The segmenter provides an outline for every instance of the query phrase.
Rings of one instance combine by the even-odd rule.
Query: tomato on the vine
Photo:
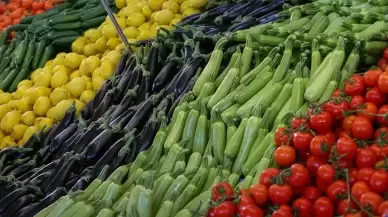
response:
[[[343,199],[345,200],[342,200],[338,203],[337,208],[337,214],[342,215],[343,215],[356,208],[356,206],[353,201],[348,201],[347,199]]]
[[[386,47],[384,50],[383,57],[384,59],[388,59],[388,50]]]
[[[342,157],[342,159],[348,160],[352,160],[356,157],[357,153],[357,145],[354,141],[353,139],[344,137],[339,139],[338,139],[336,147],[337,154]]]
[[[351,110],[355,110],[357,109],[364,104],[365,100],[363,96],[359,95],[357,95],[352,97],[349,103],[349,107]]]
[[[288,145],[290,143],[291,139],[292,132],[290,130],[283,127],[281,127],[276,130],[274,135],[275,143],[278,146],[284,145]]]
[[[356,117],[355,115],[348,115],[350,116],[346,116],[342,121],[342,127],[344,130],[351,131],[352,125],[353,122]]]
[[[337,180],[328,186],[327,191],[327,195],[333,202],[339,200],[346,198],[347,194],[346,196],[347,185],[345,181],[343,180]]]
[[[366,92],[365,97],[365,101],[367,102],[371,102],[377,105],[378,107],[383,105],[385,102],[387,98],[385,94],[378,88],[377,87],[373,87]]]
[[[345,81],[345,93],[350,96],[363,95],[365,90],[365,86],[363,77],[361,75],[357,74],[356,74],[354,75],[353,75]]]
[[[313,155],[319,157],[325,157],[325,158],[329,156],[331,148],[331,144],[328,141],[327,137],[326,137],[322,135],[318,135],[314,137],[310,143],[310,150]]]
[[[295,130],[299,130],[303,129],[304,130],[308,130],[309,128],[309,123],[307,119],[302,117],[293,117],[290,122],[291,128]]]
[[[371,122],[368,118],[362,117],[356,117],[353,122],[352,127],[352,131],[351,129],[352,134],[355,138],[363,140],[367,140],[373,137],[373,127]]]
[[[358,168],[371,167],[373,167],[377,161],[377,157],[376,153],[372,150],[368,148],[366,148],[358,150],[356,157],[356,161],[355,161]]]
[[[332,183],[335,179],[336,171],[334,167],[330,164],[324,164],[320,166],[319,167],[317,171],[317,179],[327,184],[328,184]]]
[[[310,132],[309,132],[298,131],[293,134],[292,143],[293,145],[298,151],[303,152],[308,151],[310,146],[310,143],[313,138],[313,134]]]
[[[291,209],[285,208],[281,206],[281,207],[274,212],[272,213],[271,217],[293,217],[293,214]]]
[[[294,163],[296,159],[296,152],[294,148],[290,146],[286,145],[282,145],[275,150],[274,155],[274,159],[277,164],[282,167],[287,167]]]
[[[298,211],[299,217],[310,217],[312,214],[312,208],[313,204],[312,203],[309,199],[302,197],[297,199],[293,202],[293,203],[292,207]]]
[[[374,121],[375,120],[378,109],[376,105],[374,103],[370,102],[365,102],[359,109],[361,110],[357,112],[357,117],[363,117],[367,118],[372,121]]]
[[[370,179],[369,184],[370,188],[375,192],[380,193],[384,193],[388,191],[388,173],[383,169],[379,169],[373,173]]]
[[[330,199],[326,197],[321,197],[317,199],[313,205],[313,212],[314,216],[333,216],[334,214],[334,206]]]
[[[382,92],[387,94],[388,92],[388,72],[384,72],[379,76],[378,83],[378,87]],[[384,60],[384,69],[382,70],[385,70],[387,64],[387,60],[384,59],[383,62]]]
[[[287,169],[284,175],[287,182],[291,187],[296,188],[303,187],[308,185],[310,181],[309,177],[309,173],[307,169],[304,165],[298,163],[292,164],[288,172]]]
[[[270,199],[273,203],[278,205],[287,204],[291,199],[293,195],[293,192],[291,186],[284,184],[282,185],[274,184],[270,186],[268,190],[268,194]]]
[[[388,201],[385,201],[381,203],[378,209],[378,214],[381,215],[388,214]]]
[[[378,145],[376,143],[371,145],[368,147],[376,153],[377,161],[382,160],[384,159],[384,155],[383,148]]]
[[[268,200],[268,191],[267,187],[261,184],[254,184],[250,186],[249,191],[250,194],[255,201],[257,205],[261,206],[262,205],[266,204],[266,203]]]
[[[365,167],[363,168],[362,168],[357,171],[357,175],[356,177],[357,181],[363,181],[367,183],[369,183],[371,177],[375,171],[376,170],[370,167]]]
[[[244,207],[250,205],[256,205],[254,199],[251,197],[249,193],[242,193],[239,198],[238,206],[237,206],[239,211]]]
[[[231,201],[224,201],[219,205],[210,210],[212,216],[217,217],[234,217],[237,213],[237,208],[235,204]]]
[[[316,198],[317,200],[321,195],[321,191],[316,187],[312,186],[309,186],[305,187],[302,193],[302,195],[303,197],[308,199],[312,202],[315,202]]]
[[[275,168],[267,168],[269,169],[265,169],[261,174],[259,179],[259,183],[267,187],[268,188],[271,184],[272,180],[275,176],[279,175],[281,171],[279,169]]]
[[[321,134],[326,134],[324,133],[330,132],[332,127],[333,121],[332,115],[328,112],[326,111],[324,111],[318,114],[312,114],[309,120],[310,126],[311,128]]]
[[[378,114],[377,121],[381,126],[388,126],[388,105],[384,105],[380,107],[377,113]],[[388,80],[388,76],[387,74],[387,78]],[[388,83],[387,84],[388,86]]]
[[[248,206],[243,206],[238,212],[240,217],[264,217],[264,213],[262,209],[259,208],[254,205],[246,205]]]
[[[375,213],[376,213],[380,205],[383,201],[383,198],[378,194],[372,191],[368,192],[367,192],[361,195],[360,200],[360,204],[365,207],[370,207],[372,212]]]
[[[214,201],[218,201],[222,199],[228,198],[229,199],[233,199],[234,193],[233,187],[228,183],[226,182],[219,182],[213,186],[211,190],[212,200]]]
[[[332,97],[346,97],[346,94],[343,89],[339,88],[337,89],[332,93]]]
[[[317,174],[317,171],[320,166],[327,163],[327,159],[325,158],[319,157],[312,155],[314,156],[309,157],[306,162],[306,166],[310,173],[311,174]]]
[[[350,192],[353,197],[358,201],[360,200],[361,195],[365,193],[370,191],[370,188],[366,182],[362,181],[357,181],[352,185],[351,190]]]
[[[324,104],[324,110],[328,112],[332,115],[332,117],[336,119],[340,119],[343,118],[346,111],[349,110],[349,103],[344,99],[333,99]]]
[[[383,58],[379,60],[377,64],[377,65],[380,69],[385,70],[387,66],[387,60]]]
[[[383,72],[380,68],[373,68],[375,69],[370,69],[365,73],[363,77],[364,77],[364,82],[367,87],[376,87],[378,83],[378,80],[380,76]]]

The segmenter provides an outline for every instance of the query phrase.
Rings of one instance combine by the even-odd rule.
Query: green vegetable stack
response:
[[[369,3],[363,0],[349,2],[345,1],[319,0],[305,5],[292,7],[280,13],[291,17],[285,21],[261,25],[233,33],[229,41],[226,36],[218,40],[208,62],[199,76],[192,91],[182,98],[172,115],[171,122],[167,127],[162,127],[157,134],[150,149],[140,153],[132,164],[120,167],[104,182],[96,180],[82,193],[69,199],[64,198],[42,212],[53,212],[58,216],[65,210],[73,210],[79,203],[91,210],[89,215],[110,216],[117,214],[121,216],[157,217],[206,215],[210,199],[210,188],[213,184],[223,180],[242,190],[257,182],[262,170],[275,165],[272,158],[275,148],[273,130],[285,123],[289,114],[304,113],[308,107],[308,103],[322,103],[327,101],[337,87],[341,86],[346,78],[357,71],[359,65],[374,62],[374,55],[378,56],[386,46],[385,37],[388,24],[383,20],[387,6]],[[225,52],[226,48],[233,51],[231,56]],[[244,177],[243,181],[239,183],[240,177]]]
[[[106,13],[103,7],[98,0],[87,1],[83,0],[75,0],[77,1],[63,3],[42,14],[26,17],[19,24],[11,26],[0,34],[0,90],[12,92],[15,91],[18,83],[27,78],[32,71],[38,68],[42,68],[47,61],[61,51],[69,50],[71,43],[81,35],[83,31],[100,25],[106,18]],[[9,44],[7,40],[11,31],[15,32],[16,36]]]

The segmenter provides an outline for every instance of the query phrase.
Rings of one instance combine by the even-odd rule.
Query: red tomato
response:
[[[308,186],[306,187],[305,187],[302,193],[302,195],[303,197],[308,199],[312,202],[314,203],[316,199],[317,199],[321,196],[321,192],[320,191],[317,187],[312,186]]]
[[[279,209],[274,212],[271,216],[272,217],[293,217],[293,215],[292,210],[286,208],[280,207]]]
[[[330,164],[324,164],[320,166],[317,171],[317,176],[318,180],[322,181],[323,183],[330,184],[334,181],[336,172],[334,167]]]
[[[363,149],[358,150],[356,158],[356,164],[358,168],[373,167],[377,161],[377,157],[376,153],[372,150],[367,148]]]
[[[31,0],[22,0],[22,7],[26,9],[31,9],[32,7],[33,1]]]
[[[331,144],[328,141],[327,137],[326,137],[322,135],[316,135],[312,140],[310,144],[310,152],[315,156],[319,157],[323,157],[325,158],[329,156],[331,148]]]
[[[265,169],[260,176],[259,181],[259,183],[267,187],[268,188],[271,184],[271,179],[276,176],[281,172],[279,169],[275,168],[267,168],[269,169]]]
[[[213,186],[211,192],[213,201],[217,201],[222,200],[226,198],[233,199],[234,193],[233,187],[229,184],[226,182],[219,182]]]
[[[347,186],[346,182],[342,180],[341,180],[334,181],[334,182],[328,186],[327,191],[327,195],[333,202],[339,200],[346,198],[346,194]]]
[[[355,110],[359,108],[365,101],[364,97],[360,95],[356,95],[355,97],[354,95],[349,103],[349,108],[353,110]]]
[[[377,118],[377,122],[382,126],[388,126],[388,115],[387,117],[388,111],[388,105],[382,105],[384,106],[380,107],[377,113],[379,116]],[[387,77],[388,79],[388,74]],[[388,86],[388,83],[387,84]]]
[[[293,145],[298,151],[303,152],[308,151],[310,146],[310,143],[313,138],[313,134],[310,132],[306,132],[298,131],[293,134],[292,142],[293,140]]]
[[[53,4],[49,1],[45,1],[44,5],[44,9],[47,10],[51,9],[53,6]]]
[[[380,76],[378,80],[378,88],[384,93],[388,93],[388,72],[383,72]],[[386,66],[386,60],[384,60],[385,64],[385,68]]]
[[[378,88],[377,87],[373,87],[366,92],[365,97],[365,101],[367,102],[371,102],[378,106],[378,107],[383,106],[387,98],[385,94]]]
[[[300,129],[308,130],[309,128],[308,120],[306,118],[298,117],[293,117],[291,121],[291,128],[297,130],[302,130]]]
[[[349,171],[349,179],[350,185],[352,185],[357,181],[357,177],[358,169],[356,168],[351,168]]]
[[[383,199],[379,194],[369,191],[371,192],[367,192],[362,195],[361,194],[360,201],[359,201],[361,205],[365,207],[368,206],[370,207],[373,213],[377,213],[377,211],[380,205],[383,201]]]
[[[374,172],[370,179],[369,185],[372,190],[373,191],[379,193],[383,193],[388,191],[388,173],[382,169],[381,169]]]
[[[19,8],[19,4],[15,3],[9,3],[11,4],[7,4],[9,5],[7,6],[10,11],[14,11],[18,9]]]
[[[368,147],[376,153],[377,161],[382,160],[384,159],[383,150],[383,148],[376,144],[373,144]]]
[[[383,72],[380,68],[373,68],[375,69],[370,69],[365,73],[363,77],[364,77],[364,82],[367,87],[376,87],[378,83],[378,80],[380,76]]]
[[[311,174],[317,174],[317,171],[320,166],[327,163],[327,159],[325,158],[314,156],[310,156],[312,157],[309,157],[306,163],[306,166],[310,173]]]
[[[334,214],[334,207],[332,203],[329,198],[325,197],[321,197],[317,199],[313,205],[313,216],[333,216]]]
[[[332,115],[332,117],[336,119],[340,119],[344,117],[345,111],[349,110],[349,104],[346,100],[340,99],[341,100],[335,99],[333,99],[324,104],[324,110],[328,112]]]
[[[254,205],[249,205],[241,208],[241,210],[239,210],[239,216],[242,217],[264,217],[264,213],[263,210],[259,208]]]
[[[326,193],[327,191],[327,189],[330,184],[325,183],[323,182],[319,179],[316,180],[316,185],[319,189],[321,192]]]
[[[224,202],[214,208],[212,212],[212,214],[213,212],[215,217],[234,217],[237,213],[237,208],[235,204],[231,201],[224,201]]]
[[[348,213],[344,216],[347,217],[363,217],[363,213],[362,215],[361,212],[357,212],[353,213]]]
[[[384,59],[388,59],[388,49],[386,48],[385,47],[383,57]]]
[[[338,139],[336,147],[337,154],[340,156],[343,156],[342,159],[347,160],[352,160],[356,157],[357,153],[357,145],[354,141],[353,139],[344,137],[339,139]]]
[[[349,160],[341,159],[337,161],[337,164],[340,169],[349,169],[353,167],[353,160]]]
[[[275,144],[278,146],[284,145],[288,145],[289,144],[291,140],[290,136],[292,135],[292,132],[288,129],[281,127],[275,131],[274,137],[275,139]]]
[[[364,167],[366,168],[362,168],[357,171],[357,175],[356,177],[357,181],[363,181],[367,183],[369,183],[371,177],[375,171],[375,169],[368,167]]]
[[[353,115],[350,115],[346,117],[342,120],[342,128],[345,130],[350,131],[352,127],[352,124],[354,120],[357,117]]]
[[[312,216],[312,208],[313,204],[312,203],[309,199],[301,197],[301,198],[296,199],[293,203],[292,207],[298,211],[298,216],[301,217],[308,217]]]
[[[19,24],[21,19],[19,18],[13,20],[13,25]]]
[[[355,202],[349,201],[346,199],[341,201],[340,201],[337,206],[337,214],[342,215],[343,215],[354,209],[358,208],[357,207],[354,203]]]
[[[359,201],[362,194],[363,194],[370,191],[370,189],[367,183],[363,181],[357,181],[351,188],[351,195],[353,195],[357,201]]]
[[[46,12],[43,10],[39,10],[34,13],[36,14],[42,14]]]
[[[333,97],[346,97],[346,95],[344,91],[342,91],[344,90],[339,88],[335,90],[332,94]]]
[[[378,213],[379,215],[388,214],[388,201],[383,201],[385,202],[381,203],[378,209]]]
[[[268,194],[270,199],[273,203],[278,205],[287,204],[291,199],[293,194],[292,189],[289,185],[285,184],[283,185],[273,184],[275,185],[271,185],[268,190]]]
[[[246,193],[244,193],[240,195],[239,200],[238,206],[237,206],[239,211],[241,211],[242,208],[249,205],[254,205],[254,206],[256,205],[255,202],[252,197],[248,194]]]
[[[42,1],[34,1],[32,4],[32,8],[34,11],[38,11],[44,9],[44,2]]]
[[[333,121],[331,114],[328,112],[324,111],[319,114],[315,114],[311,115],[310,120],[309,118],[310,127],[314,130],[321,134],[326,134],[324,133],[330,132],[332,127]]]
[[[362,75],[357,74],[355,75],[353,75],[345,81],[345,93],[350,96],[363,95],[365,90],[365,86]]]
[[[377,65],[380,69],[385,70],[387,66],[387,60],[383,58],[379,60],[377,64]]]
[[[287,167],[294,163],[296,159],[296,153],[295,149],[290,146],[284,145],[282,145],[276,149],[274,155],[274,159],[277,164],[282,167]]]
[[[286,176],[287,183],[292,187],[294,188],[298,188],[303,187],[309,184],[310,180],[309,179],[309,173],[306,167],[301,164],[297,163],[296,163],[292,165],[291,164],[289,176]]]
[[[378,140],[382,142],[383,141],[388,141],[388,127],[381,127],[376,130],[375,129],[374,138],[376,140]]]
[[[356,117],[353,122],[352,127],[352,134],[355,138],[363,140],[367,140],[373,137],[373,127],[371,122],[368,118],[362,117]]]
[[[375,117],[376,118],[375,114],[376,116],[378,109],[376,105],[374,103],[370,102],[366,102],[359,108],[360,110],[361,111],[357,112],[357,117],[363,117],[367,118],[372,121],[374,121]]]
[[[331,132],[329,132],[323,135],[327,138],[327,140],[331,147],[333,143],[335,143],[337,139],[335,134]]]
[[[0,14],[3,14],[6,10],[6,6],[5,2],[0,2]]]
[[[266,204],[266,203],[268,199],[268,191],[267,187],[261,184],[254,184],[250,186],[249,191],[249,192],[255,201],[257,205],[261,206]]]

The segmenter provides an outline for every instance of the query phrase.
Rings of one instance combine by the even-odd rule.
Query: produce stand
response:
[[[73,0],[61,2],[44,13],[31,13],[0,25],[0,217],[125,216],[150,217],[186,217],[197,216],[220,217],[250,216],[295,217],[363,217],[388,216],[388,144],[387,140],[388,48],[387,2],[380,0],[255,1],[169,0]],[[8,12],[17,4],[22,6],[28,2],[13,0],[5,4]]]

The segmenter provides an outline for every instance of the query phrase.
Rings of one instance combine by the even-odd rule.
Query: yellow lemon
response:
[[[142,8],[145,6],[149,6],[147,5],[149,4],[144,1],[140,1],[142,2],[138,2],[136,5],[137,7]]]
[[[58,53],[56,57],[59,58],[65,58],[65,57],[67,53],[63,52],[59,52],[61,53]]]
[[[38,116],[44,116],[49,108],[51,107],[51,103],[49,97],[45,96],[40,96],[36,101],[33,107],[33,109],[34,113]]]
[[[65,56],[60,55],[62,56],[57,55],[57,57],[53,60],[53,64],[51,65],[47,65],[52,67],[54,66],[59,65],[64,65],[65,57]]]
[[[161,10],[164,2],[164,0],[150,0],[148,1],[149,5],[153,11],[156,11]]]
[[[104,26],[102,32],[103,36],[107,38],[108,39],[112,38],[116,38],[118,35],[117,31],[113,25],[114,24],[108,24]]]
[[[51,80],[52,76],[52,74],[46,71],[43,71],[37,75],[35,82],[35,86],[40,86],[49,87],[50,85]]]
[[[7,103],[13,99],[12,95],[9,93],[1,93],[0,96],[0,105],[6,104]]]
[[[147,5],[143,7],[142,6],[141,12],[146,18],[148,20],[150,19],[153,12],[151,8],[149,8],[151,7]]]
[[[83,91],[80,97],[80,100],[85,103],[87,103],[93,99],[95,95],[96,94],[92,91],[90,90],[86,90],[84,91]]]
[[[135,27],[130,26],[123,30],[124,35],[128,38],[135,38],[140,34],[139,30]]]
[[[73,70],[78,68],[82,60],[79,54],[72,52],[70,53],[68,53],[65,57],[65,66],[70,69]]]
[[[46,62],[45,65],[46,66],[52,65],[53,64],[53,60],[50,60]]]
[[[18,124],[16,125],[12,128],[11,137],[13,137],[14,140],[18,141],[22,139],[26,130],[28,129],[28,126],[27,126],[23,124]]]
[[[182,15],[184,11],[188,8],[190,8],[190,2],[189,1],[185,1],[181,3],[180,6],[180,7],[179,11]]]
[[[90,44],[85,45],[83,51],[83,53],[87,56],[91,56],[97,54],[98,52],[96,48],[96,45],[94,43],[90,43]]]
[[[170,25],[174,25],[181,21],[181,18],[175,18],[170,21]]]
[[[136,13],[134,13],[128,16],[127,21],[127,25],[129,26],[138,27],[146,21],[146,20],[145,16],[142,13],[138,12]]]
[[[114,64],[110,61],[106,60],[108,61],[104,61],[101,65],[101,70],[100,74],[104,79],[108,79],[113,73],[115,69],[115,68]]]
[[[16,106],[17,110],[18,110],[22,113],[29,111],[32,109],[32,105],[30,103],[28,98],[26,97],[24,97],[22,98],[18,101]]]
[[[120,16],[127,17],[132,14],[134,13],[141,12],[141,8],[140,8],[135,5],[127,5],[126,7],[121,10],[120,11],[118,14]]]
[[[33,111],[27,111],[23,113],[21,117],[21,122],[26,125],[29,126],[30,126],[34,125],[35,119],[35,115]]]
[[[179,5],[176,1],[172,1],[170,0],[166,2],[165,2],[162,7],[164,9],[166,9],[172,11],[174,14],[178,12],[179,10]]]
[[[95,56],[91,56],[85,59],[85,65],[86,69],[84,73],[82,74],[85,75],[91,75],[95,69],[101,65],[101,61],[99,57]],[[82,73],[81,69],[80,70]]]
[[[23,140],[26,141],[38,131],[38,128],[34,126],[29,126],[31,127],[28,127],[23,136]]]
[[[76,70],[72,72],[69,77],[69,80],[71,80],[77,77],[80,77],[81,75],[80,71],[78,70]]]
[[[3,104],[5,105],[0,105],[0,120],[9,112],[12,110],[10,106],[7,104]]]
[[[115,3],[116,7],[120,9],[125,7],[126,3],[126,1],[124,0],[115,0]]]
[[[110,49],[114,49],[117,45],[121,43],[120,39],[118,38],[112,38],[108,39],[107,43],[107,47]]]
[[[174,18],[174,14],[173,12],[169,10],[164,9],[156,13],[155,18],[155,22],[156,22],[160,25],[168,25],[173,18]]]
[[[91,78],[87,76],[85,76],[85,75],[81,77],[85,82],[91,82]]]
[[[39,69],[34,70],[31,74],[30,76],[31,80],[35,80],[37,75],[44,69],[40,68],[37,68]],[[31,82],[32,84],[32,81]]]
[[[14,98],[19,99],[20,99],[24,96],[26,92],[29,87],[25,86],[21,86],[18,88],[17,89],[15,93]]]
[[[181,4],[185,1],[188,1],[186,0],[174,0],[179,4]]]
[[[2,141],[5,136],[4,131],[3,133],[0,129],[0,141]]]
[[[124,43],[121,43],[117,45],[114,50],[122,52],[124,51],[126,47],[125,47]]]
[[[48,65],[43,68],[41,72],[42,72],[42,71],[47,72],[51,74],[52,74],[52,71],[53,69],[56,65]],[[60,64],[59,64],[58,65],[62,65]]]
[[[95,91],[99,90],[103,83],[104,83],[105,79],[101,76],[95,76],[92,80],[93,90]]]
[[[107,41],[105,37],[104,36],[100,38],[95,42],[96,50],[100,52],[104,52],[106,49],[106,45]]]
[[[24,80],[20,82],[19,83],[17,86],[17,88],[19,88],[23,86],[23,87],[27,87],[28,88],[32,86],[33,84],[31,80]]]
[[[115,65],[117,64],[121,57],[121,52],[120,52],[116,50],[112,50],[112,51],[107,52],[107,55],[106,56],[102,58],[102,62],[106,61],[106,60],[110,61]]]
[[[157,30],[159,27],[160,26],[156,23],[153,23],[150,29],[150,34],[152,35],[156,35],[157,31]]]
[[[71,100],[64,100],[60,102],[55,106],[56,112],[55,117],[54,117],[57,121],[61,120],[66,112],[73,103],[75,101]]]
[[[77,113],[81,112],[84,107],[85,107],[85,103],[83,103],[83,102],[79,100],[75,100],[75,105],[76,111]]]
[[[57,72],[64,72],[66,74],[70,74],[71,71],[64,65],[59,65],[55,66],[52,70],[52,73],[50,74],[55,74]]]
[[[182,19],[182,14],[174,14],[174,18],[177,18]]]
[[[191,8],[200,9],[205,6],[207,5],[208,1],[209,0],[188,0],[189,4]]]
[[[39,128],[42,129],[48,130],[54,123],[54,120],[52,118],[46,117],[44,118],[42,118],[39,123]]]
[[[86,89],[88,90],[92,90],[93,88],[92,82],[90,81],[91,82],[87,82],[86,85]]]
[[[13,127],[17,124],[19,124],[20,120],[21,114],[20,112],[16,110],[11,110],[13,111],[8,112],[2,119],[0,123],[0,126],[3,131],[10,133]]]
[[[95,69],[92,75],[92,78],[96,76],[100,76],[101,74],[101,67],[99,67]]]
[[[198,9],[192,8],[188,8],[183,12],[182,16],[184,17],[199,13],[200,11]]]
[[[16,145],[15,141],[13,140],[11,136],[5,136],[2,141],[0,147],[1,145],[1,149],[9,147],[12,147]]]
[[[147,22],[138,27],[139,30],[142,31],[146,31],[150,29],[151,27],[151,23]]]
[[[58,71],[52,76],[51,81],[51,86],[52,88],[56,88],[64,85],[68,82],[69,79],[66,72],[60,71]]]
[[[56,107],[54,107],[56,106],[52,107],[46,112],[46,116],[49,118],[55,119],[56,116],[58,112],[56,111]]]
[[[151,32],[149,31],[141,31],[140,34],[137,39],[140,40],[144,40],[151,39],[152,37]]]
[[[120,17],[116,19],[118,24],[119,24],[119,25],[121,29],[125,29],[127,27],[126,24],[126,18],[122,17]]]
[[[66,88],[61,87],[59,88],[55,88],[51,94],[50,95],[50,101],[53,105],[57,105],[60,101],[69,99],[70,98],[70,94],[67,90]]]
[[[65,86],[68,91],[72,96],[73,97],[79,97],[81,94],[86,88],[86,81],[84,79],[77,77],[79,78],[75,78],[71,81],[65,85]]]
[[[37,98],[40,96],[49,96],[51,93],[51,88],[46,87],[42,86],[37,87],[33,88],[35,89],[35,93],[36,93],[38,97]]]
[[[11,100],[8,104],[12,110],[17,110],[17,108],[18,100]]]

